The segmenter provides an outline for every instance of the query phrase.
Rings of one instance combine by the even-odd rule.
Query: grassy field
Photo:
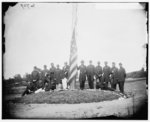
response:
[[[45,92],[34,94],[28,95],[21,98],[17,98],[12,102],[19,103],[27,103],[25,104],[34,103],[41,103],[58,104],[67,104],[65,103],[69,104],[84,103],[86,103],[97,102],[110,100],[117,99],[120,97],[119,95],[114,93],[115,92],[98,91],[81,90],[76,90],[72,91],[68,90],[69,91],[61,91],[49,92]]]

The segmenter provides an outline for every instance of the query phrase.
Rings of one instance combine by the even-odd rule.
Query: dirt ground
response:
[[[72,104],[29,104],[9,103],[8,105],[9,111],[7,111],[7,115],[3,115],[6,116],[3,118],[25,118],[23,119],[32,118],[39,118],[58,119],[66,119],[95,118],[110,116],[124,117],[128,117],[132,116],[139,110],[143,103],[147,100],[146,81],[147,80],[139,80],[137,81],[133,80],[135,81],[126,82],[125,85],[125,91],[128,92],[132,92],[134,95],[134,97],[125,99],[121,98],[117,100],[100,102],[96,103],[92,103]],[[146,114],[146,109],[145,112]]]

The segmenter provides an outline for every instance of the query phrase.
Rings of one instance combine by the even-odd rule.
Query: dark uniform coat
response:
[[[116,82],[117,84],[118,78],[118,68],[114,67],[111,68],[111,75],[112,73],[111,78],[115,84]]]
[[[86,66],[85,65],[81,65],[77,68],[80,70],[79,79],[79,81],[85,81],[86,79]]]
[[[44,71],[43,69],[41,73],[42,75],[42,79],[45,79],[47,74],[48,74],[49,70],[48,69],[44,69]]]
[[[56,77],[54,76],[57,76],[52,74],[55,72],[51,72],[50,81],[50,89],[52,90],[56,89]],[[55,69],[55,71],[56,71],[56,70]]]
[[[110,81],[110,77],[109,77],[111,73],[111,68],[108,66],[104,66],[103,69],[103,81],[108,83]]]
[[[45,80],[44,87],[45,91],[49,91],[51,88],[50,75],[51,74],[47,74]]]
[[[102,72],[102,67],[100,66],[96,66],[95,71],[95,73],[97,80],[100,76],[101,78]]]
[[[49,71],[50,77],[52,77],[55,79],[56,78],[55,74],[56,76],[56,68],[55,67],[51,67]],[[52,76],[52,75],[53,75],[54,76]]]
[[[101,85],[102,73],[102,67],[100,66],[96,66],[95,70],[96,80],[96,89],[99,89]]]
[[[31,74],[32,80],[33,81],[34,80],[38,81],[40,79],[40,75],[38,71],[37,70],[33,70]]]
[[[88,65],[87,68],[87,75],[89,86],[90,89],[94,89],[94,81],[95,69],[94,65]]]
[[[120,92],[124,93],[124,84],[126,76],[126,72],[124,68],[122,66],[120,69],[119,67],[118,74],[118,79]]]
[[[119,67],[118,74],[118,81],[120,82],[124,82],[126,77],[126,72],[124,68],[122,66],[120,69]]]
[[[95,69],[94,65],[88,65],[87,68],[87,76],[90,76],[94,78],[95,73]]]
[[[62,70],[57,68],[55,73],[56,79],[56,84],[58,84],[62,83],[62,80],[63,74]]]
[[[22,94],[23,97],[24,95],[34,93],[38,88],[38,83],[36,82],[28,82],[28,84],[25,90]]]

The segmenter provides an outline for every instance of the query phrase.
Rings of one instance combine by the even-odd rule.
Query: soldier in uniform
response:
[[[116,86],[118,82],[118,69],[115,65],[115,62],[112,63],[111,74],[111,88],[115,89],[116,91]]]
[[[44,77],[48,74],[48,70],[46,65],[43,66],[44,69],[42,71],[42,76]]]
[[[50,88],[52,91],[56,89],[56,78],[53,71],[52,73],[51,71],[50,76]]]
[[[51,62],[51,67],[49,71],[50,78],[50,82],[51,86],[50,84],[51,88],[52,89],[54,89],[52,90],[56,89],[56,69],[53,62],[52,64]]]
[[[124,93],[124,84],[126,76],[126,72],[122,65],[122,63],[119,63],[118,77],[119,86],[120,92]]]
[[[78,68],[79,71],[80,69],[79,79],[80,85],[80,89],[83,90],[84,88],[85,83],[86,79],[86,66],[84,65],[84,61],[82,59],[81,64]]]
[[[42,81],[45,82],[46,76],[48,74],[49,70],[48,70],[46,65],[44,65],[43,68],[44,68],[41,73]]]
[[[55,75],[56,67],[55,69],[54,63],[51,63],[51,67],[49,71],[50,75],[51,73]]]
[[[44,85],[44,90],[46,91],[50,91],[51,87],[50,84],[51,86],[50,79],[50,74],[46,74]]]
[[[34,66],[34,68],[31,74],[31,82],[28,83],[27,87],[23,93],[22,94],[23,97],[26,93],[27,94],[34,93],[39,87],[38,80],[39,82],[40,76],[38,70],[36,66]]]
[[[94,65],[93,65],[91,60],[90,59],[89,64],[87,67],[87,77],[89,85],[89,87],[90,89],[94,89],[94,81],[95,69]]]
[[[41,69],[36,67],[36,69],[37,73],[38,71],[39,77],[36,83],[37,85],[37,87],[38,89],[42,88],[42,90],[44,86],[44,82],[42,80],[42,70]]]
[[[96,89],[99,89],[101,84],[102,76],[102,67],[100,66],[100,62],[96,63],[98,64],[95,69],[96,81]]]
[[[103,67],[103,74],[102,81],[104,85],[105,83],[105,87],[108,87],[108,84],[110,81],[111,68],[106,64],[108,64],[105,60],[104,64],[106,65]]]
[[[60,86],[62,83],[63,74],[61,68],[60,70],[59,65],[58,63],[56,70],[56,76],[55,74],[56,78],[56,88],[60,87]]]
[[[38,70],[36,66],[34,66],[34,68],[31,74],[32,82],[35,82],[39,80],[40,79],[40,75]]]
[[[69,64],[68,66],[67,62],[64,63],[63,71],[64,75],[66,78],[67,80],[68,78],[69,68]]]

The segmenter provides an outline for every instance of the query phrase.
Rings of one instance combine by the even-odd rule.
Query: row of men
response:
[[[94,67],[93,63],[92,65],[92,61],[89,61],[89,65],[87,67],[84,65],[84,61],[81,61],[81,65],[77,68],[80,70],[79,80],[80,84],[80,88],[83,89],[84,89],[84,85],[86,80],[86,76],[87,78],[90,89],[93,89],[94,87],[94,76],[96,79],[96,88],[99,89],[99,88],[107,90],[112,90],[112,91],[116,90],[117,83],[119,86],[120,92],[124,93],[124,84],[126,76],[126,72],[122,65],[122,63],[119,63],[119,70],[116,66],[114,61],[112,64],[112,67],[109,67],[107,62],[104,62],[105,67],[104,65],[103,69],[101,65],[100,67],[100,62],[98,62],[96,67]],[[109,82],[111,85],[111,86],[109,89],[108,84]]]
[[[116,67],[114,62],[112,63],[112,67],[109,67],[107,62],[104,62],[105,66],[103,68],[100,66],[100,62],[99,61],[96,67],[92,64],[92,61],[89,61],[89,65],[87,66],[84,65],[84,61],[81,61],[81,65],[78,68],[80,71],[79,77],[80,89],[83,90],[85,86],[85,81],[88,80],[89,87],[90,89],[94,89],[94,79],[96,79],[96,89],[100,89],[98,88],[109,90],[116,90],[116,85],[118,84],[121,92],[124,93],[124,85],[126,74],[125,69],[123,68],[121,63],[119,63],[119,69]],[[41,88],[41,87],[47,90],[54,89],[56,89],[56,87],[58,84],[62,84],[62,79],[64,78],[68,79],[69,66],[66,61],[65,64],[62,70],[59,68],[59,65],[57,65],[56,69],[53,63],[51,63],[51,67],[50,70],[48,70],[46,65],[44,65],[44,70],[40,70],[39,68],[35,67],[31,74],[27,78],[27,80],[32,81],[33,81],[34,84],[37,83],[38,85],[28,85],[31,86],[37,86],[39,87],[35,89]],[[111,86],[111,88],[108,87],[108,83],[110,82]],[[35,81],[41,81],[40,83]]]

